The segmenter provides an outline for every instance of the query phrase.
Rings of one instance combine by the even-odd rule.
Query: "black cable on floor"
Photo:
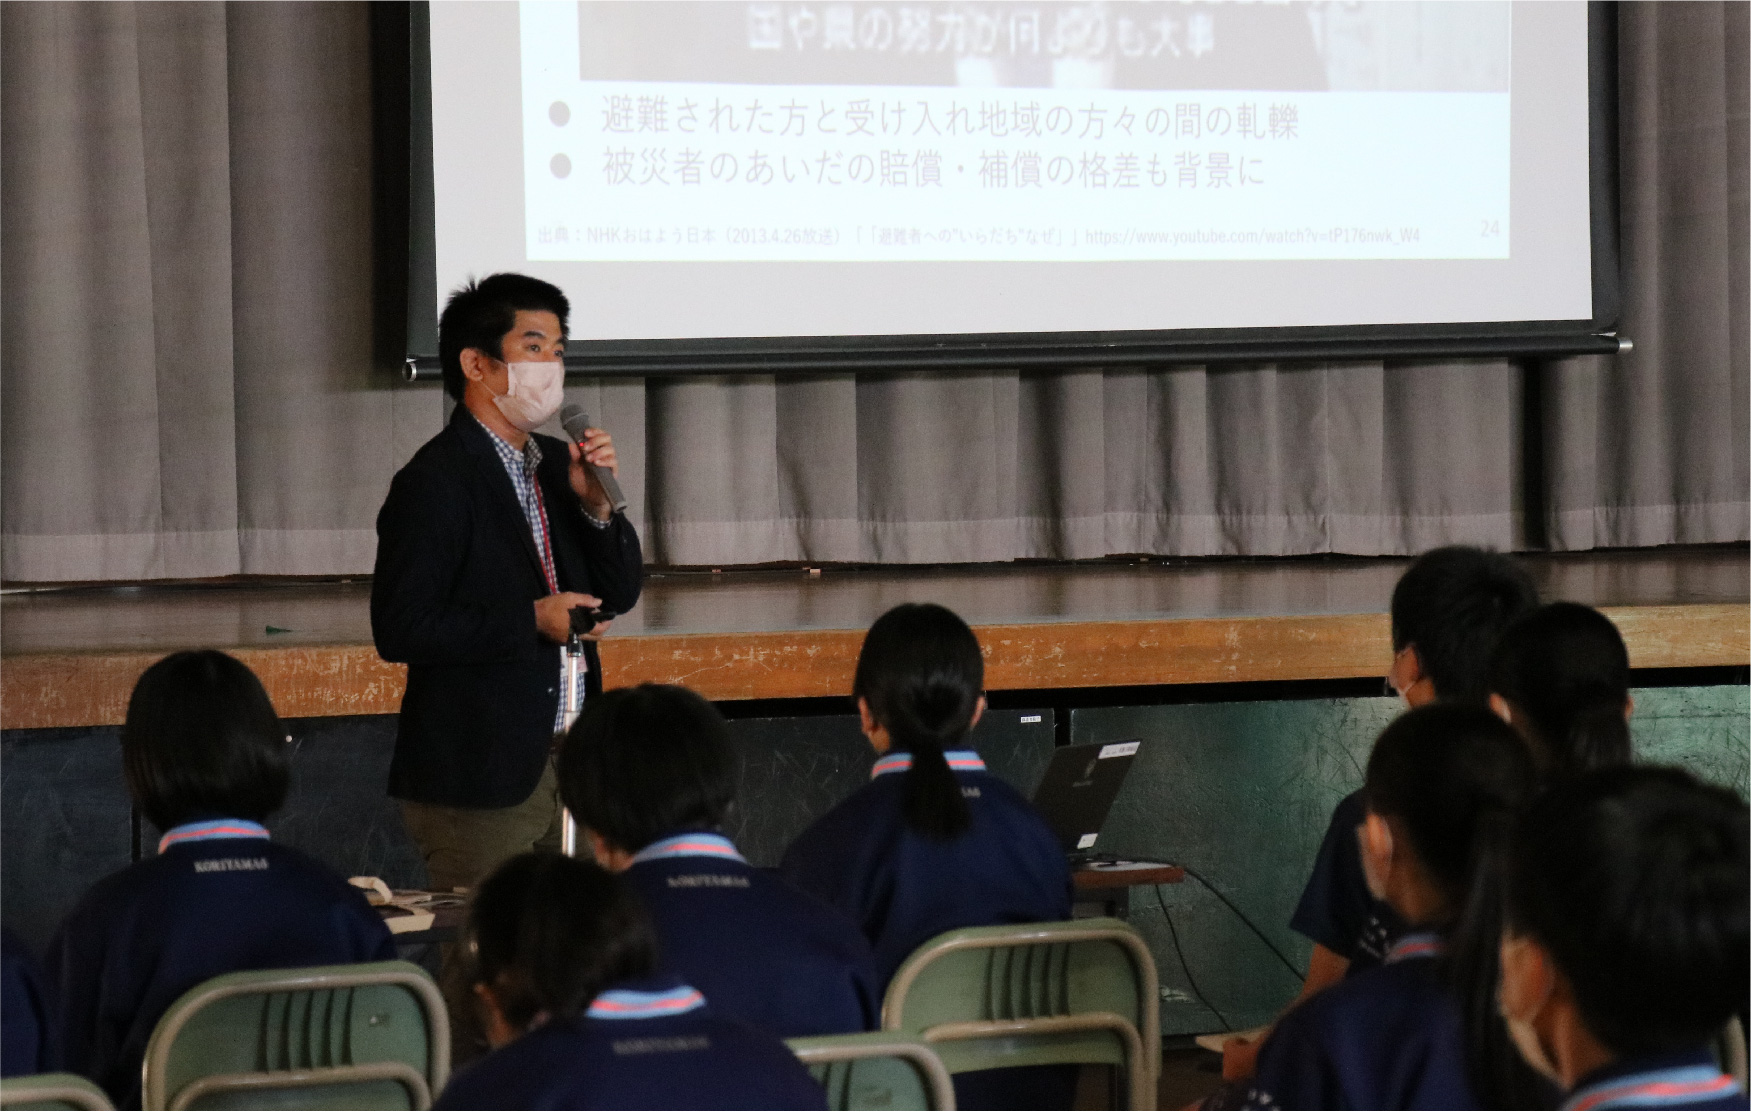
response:
[[[1260,929],[1238,907],[1201,875],[1191,868],[1181,865],[1184,872],[1196,880],[1214,895],[1248,927],[1283,964],[1298,981],[1305,983],[1305,976]]]
[[[1234,1030],[1233,1026],[1201,990],[1197,984],[1183,953],[1175,925],[1165,905],[1160,883],[1153,886],[1158,904],[1170,933],[1170,937],[1178,959],[1186,976],[1189,985],[1199,1004],[1214,1014],[1225,1030]]]

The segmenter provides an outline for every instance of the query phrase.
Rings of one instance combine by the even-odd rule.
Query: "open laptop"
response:
[[[1093,852],[1101,830],[1140,747],[1139,739],[1120,742],[1079,744],[1056,749],[1032,802],[1057,836],[1073,865],[1095,860]]]

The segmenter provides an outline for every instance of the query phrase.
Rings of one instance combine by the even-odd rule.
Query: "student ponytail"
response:
[[[1572,775],[1589,770],[1628,764],[1632,758],[1631,738],[1625,716],[1629,695],[1629,661],[1621,635],[1608,618],[1591,608],[1567,601],[1542,606],[1513,623],[1503,634],[1489,665],[1489,689],[1507,702],[1544,778]]]
[[[966,623],[948,609],[934,604],[904,604],[888,611],[872,626],[863,644],[854,678],[853,697],[867,702],[871,716],[888,732],[893,751],[911,754],[911,765],[904,775],[902,798],[905,825],[917,833],[936,840],[950,840],[969,828],[971,816],[959,782],[949,767],[945,753],[964,738],[971,727],[983,691],[983,660],[976,637]]]
[[[1525,743],[1503,721],[1481,708],[1455,704],[1437,704],[1408,712],[1385,729],[1367,766],[1365,791],[1369,810],[1393,822],[1429,880],[1443,893],[1449,914],[1440,927],[1448,942],[1444,975],[1461,1008],[1467,1071],[1486,1107],[1551,1107],[1554,1094],[1517,1059],[1495,1006],[1502,899],[1502,859],[1515,821],[1534,791],[1534,768]]]
[[[1517,817],[1510,809],[1496,808],[1480,818],[1474,845],[1469,884],[1463,908],[1450,936],[1446,971],[1448,984],[1460,1006],[1466,1069],[1482,1108],[1555,1108],[1561,1098],[1549,1081],[1528,1066],[1515,1048],[1499,1010],[1500,948],[1504,917],[1507,860]]]

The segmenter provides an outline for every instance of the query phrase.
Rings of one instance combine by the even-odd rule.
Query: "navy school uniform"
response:
[[[975,751],[954,751],[946,754],[971,811],[970,828],[952,840],[938,841],[914,832],[904,824],[902,786],[912,756],[894,752],[875,763],[870,782],[800,834],[782,860],[781,873],[800,889],[818,896],[853,918],[874,947],[879,984],[883,986],[915,948],[940,933],[958,928],[1069,919],[1073,900],[1067,859],[1055,836],[1026,799],[1005,782],[989,773]]]
[[[545,1023],[456,1075],[436,1101],[434,1109],[826,1109],[826,1093],[778,1038],[714,1013],[699,990],[668,978],[625,984],[601,993],[580,1018]]]
[[[1355,791],[1340,801],[1333,811],[1307,883],[1290,923],[1292,929],[1350,961],[1350,973],[1379,965],[1397,937],[1405,932],[1405,925],[1391,907],[1370,894],[1362,867],[1356,831],[1367,815],[1361,791]]]
[[[49,1047],[46,1006],[41,982],[35,962],[20,938],[8,928],[0,929],[0,1077],[14,1077],[54,1071],[57,1067]]]
[[[717,1011],[784,1038],[864,1031],[876,1026],[880,1004],[870,945],[852,921],[815,897],[799,892],[770,871],[751,868],[729,839],[715,833],[693,832],[662,839],[638,852],[624,875],[651,911],[665,966],[699,988]]]
[[[225,819],[181,825],[163,835],[157,857],[130,866],[98,881],[70,914],[51,943],[44,965],[55,989],[56,1030],[65,1068],[95,1080],[119,1107],[138,1107],[141,1099],[141,1064],[151,1032],[164,1011],[186,991],[213,977],[246,970],[390,960],[397,955],[389,932],[363,895],[326,867],[299,851],[270,843],[266,829],[253,822]]]
[[[1467,1077],[1459,1006],[1442,983],[1438,959],[1443,946],[1436,935],[1419,933],[1405,936],[1389,951],[1383,964],[1349,977],[1294,1008],[1280,1020],[1260,1050],[1256,1074],[1243,1107],[1313,1109],[1467,1109],[1480,1107]]]
[[[1707,1048],[1696,1048],[1689,1051],[1619,1059],[1583,1077],[1562,1107],[1566,1109],[1587,1110],[1620,1109],[1748,1109],[1747,1093],[1733,1077],[1721,1071]]]

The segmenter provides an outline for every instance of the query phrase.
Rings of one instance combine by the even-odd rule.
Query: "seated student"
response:
[[[1566,1108],[1746,1109],[1746,1091],[1717,1067],[1707,1044],[1744,1003],[1748,975],[1748,837],[1747,806],[1732,791],[1704,785],[1679,769],[1620,767],[1596,771],[1557,785],[1531,807],[1516,828],[1508,855],[1500,1005],[1515,1044],[1528,1063],[1568,1091]]]
[[[836,909],[791,887],[773,872],[750,867],[719,829],[734,798],[733,760],[727,726],[710,702],[680,686],[643,685],[593,696],[566,739],[559,761],[560,792],[602,866],[621,874],[641,896],[654,921],[665,966],[704,992],[714,1009],[784,1038],[862,1031],[876,1026],[880,1002],[869,944],[856,925]]]
[[[1488,670],[1489,706],[1526,738],[1542,778],[1630,763],[1633,757],[1628,722],[1634,703],[1629,691],[1629,662],[1626,648],[1616,625],[1595,609],[1567,601],[1541,606],[1513,622],[1501,636]]]
[[[1485,703],[1488,694],[1485,676],[1491,654],[1503,628],[1537,604],[1536,589],[1527,573],[1511,557],[1463,545],[1434,549],[1417,558],[1396,583],[1390,606],[1393,651],[1388,681],[1411,709],[1439,700]],[[1403,927],[1388,908],[1370,896],[1362,872],[1354,832],[1364,817],[1361,791],[1343,798],[1335,807],[1309,877],[1289,925],[1314,943],[1303,987],[1290,1009],[1344,978],[1349,971],[1378,965]],[[1250,1077],[1260,1041],[1235,1038],[1224,1044],[1223,1076],[1231,1082]]]
[[[1503,633],[1491,658],[1487,677],[1490,709],[1514,727],[1528,745],[1538,777],[1547,784],[1591,769],[1625,765],[1633,759],[1628,719],[1633,710],[1627,652],[1616,626],[1596,610],[1569,601],[1544,605],[1516,619]],[[1481,1101],[1491,1107],[1549,1106],[1557,1097],[1549,1079],[1535,1072],[1515,1053],[1497,1006],[1500,983],[1498,959],[1501,916],[1499,883],[1493,883],[1466,928],[1454,941],[1451,958],[1473,1064],[1472,1081]]]
[[[92,1079],[121,1107],[140,1106],[142,1056],[151,1032],[166,1008],[189,989],[215,976],[245,970],[387,960],[396,957],[391,935],[360,892],[313,858],[271,842],[262,822],[282,805],[290,778],[286,736],[259,681],[241,662],[211,650],[175,653],[148,667],[133,690],[121,736],[125,776],[133,799],[148,820],[164,832],[156,856],[123,869],[95,884],[60,927],[46,955],[63,1067]]]
[[[1468,908],[1481,862],[1534,789],[1533,766],[1524,744],[1500,719],[1479,707],[1437,704],[1409,712],[1386,728],[1374,747],[1365,776],[1366,817],[1358,832],[1368,889],[1387,903],[1407,926],[1379,966],[1357,972],[1286,1013],[1262,1045],[1246,1108],[1477,1108],[1458,999],[1448,986],[1443,956],[1447,937]]]
[[[9,928],[0,928],[0,1077],[14,1077],[55,1071],[56,1067],[48,1038],[46,1007],[36,963],[20,938]]]
[[[1439,700],[1485,705],[1488,693],[1485,678],[1491,655],[1504,628],[1537,604],[1536,588],[1523,568],[1509,556],[1470,547],[1454,546],[1429,551],[1414,561],[1397,583],[1390,603],[1393,656],[1388,681],[1411,709]],[[1311,875],[1291,921],[1291,927],[1315,943],[1301,1000],[1342,979],[1347,971],[1380,963],[1401,926],[1368,894],[1353,832],[1364,816],[1361,791],[1344,798],[1335,808]]]
[[[1068,919],[1073,901],[1067,859],[1055,836],[1021,793],[987,772],[976,751],[956,749],[984,712],[982,655],[973,631],[953,612],[933,604],[903,604],[883,614],[865,637],[852,685],[864,732],[879,756],[869,783],[809,827],[790,845],[780,870],[800,888],[818,895],[856,920],[874,947],[878,981],[883,987],[913,950],[936,935],[957,928]],[[954,1076],[958,1108],[1063,1108],[1074,1098],[1075,1067],[1046,1066],[961,1073]]]
[[[467,922],[474,983],[492,1053],[454,1076],[433,1107],[442,1109],[825,1109],[825,1092],[780,1040],[715,1012],[696,987],[655,975],[656,941],[647,914],[625,884],[593,864],[553,854],[524,853],[506,862],[481,884],[472,901]]]
[[[852,688],[865,733],[879,756],[870,782],[804,831],[788,849],[780,869],[792,882],[843,910],[860,925],[874,947],[880,983],[884,985],[911,952],[935,935],[955,928],[1068,919],[1072,900],[1068,860],[1053,834],[1023,795],[986,770],[976,751],[955,749],[983,713],[983,661],[975,634],[956,614],[936,604],[904,604],[885,613],[865,636]]]

